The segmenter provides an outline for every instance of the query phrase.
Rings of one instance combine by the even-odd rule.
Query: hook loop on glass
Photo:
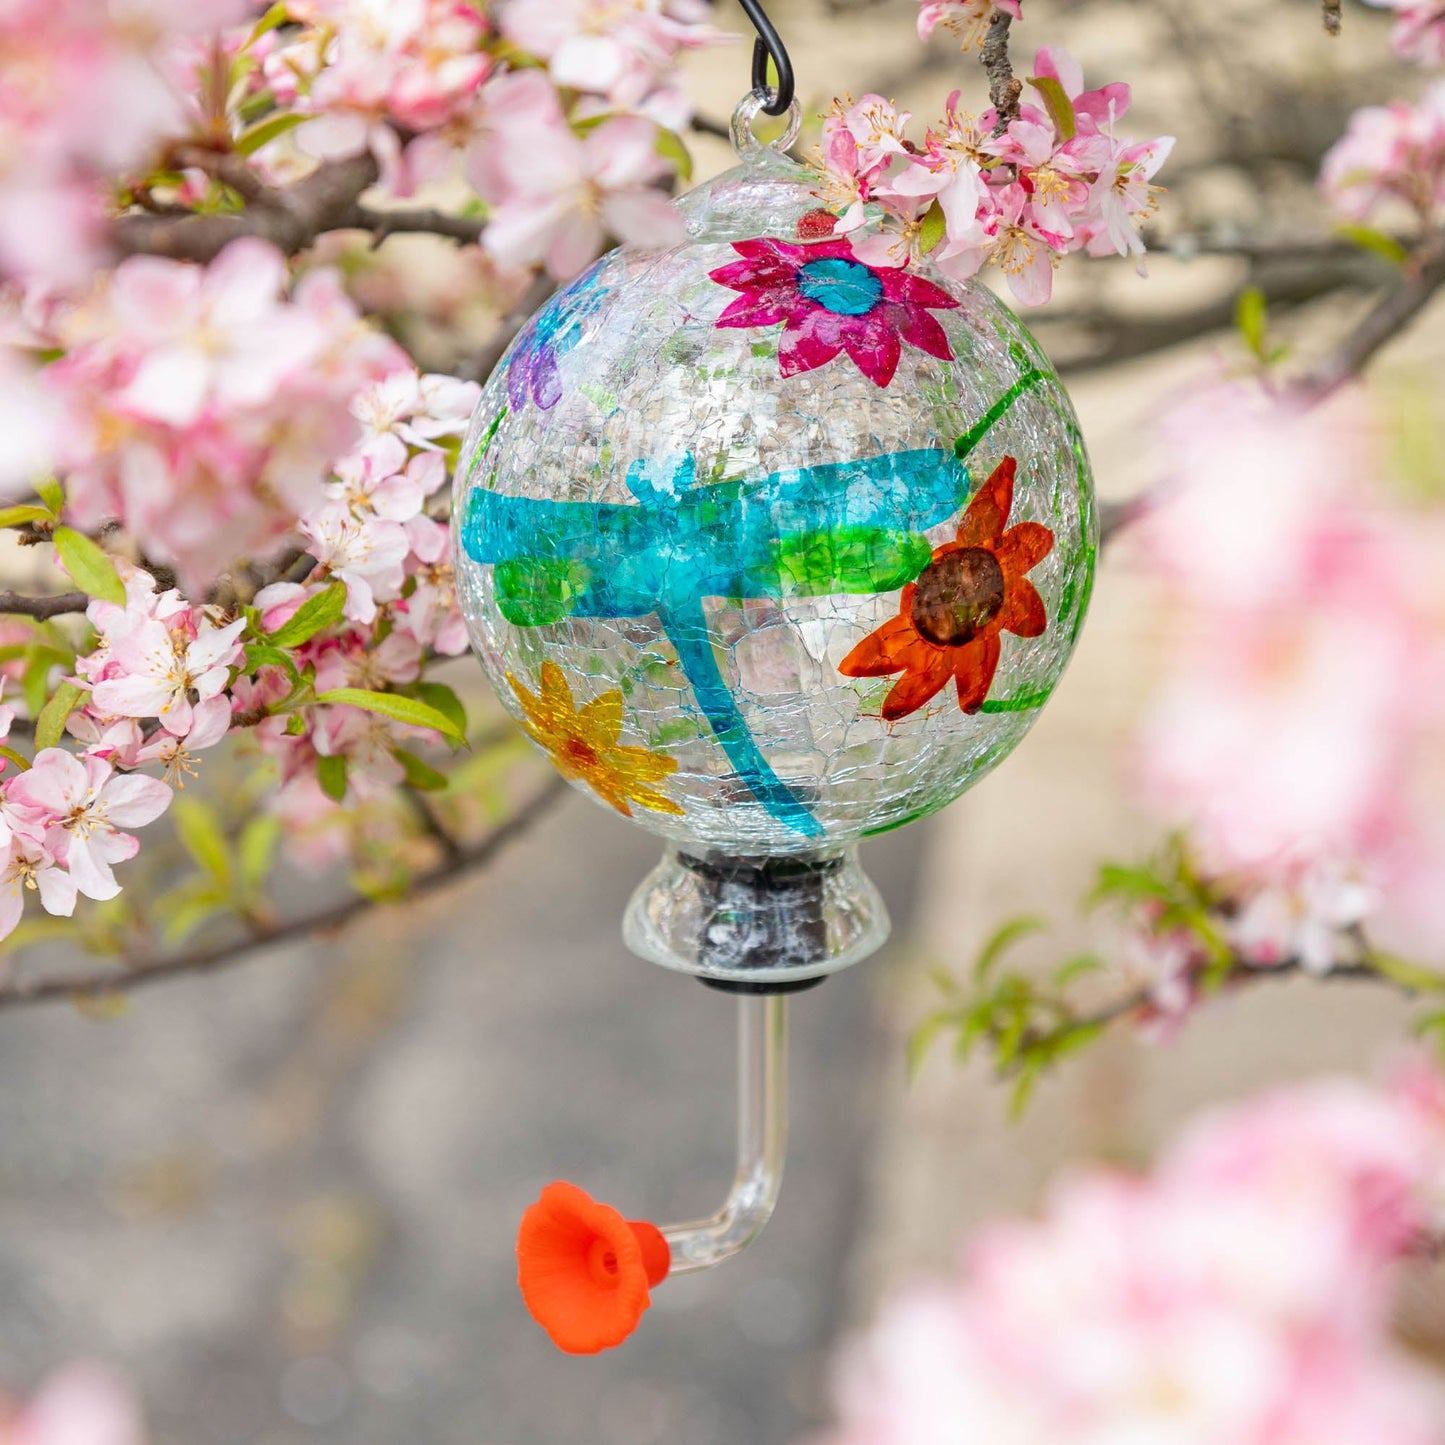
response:
[[[763,142],[753,134],[752,123],[760,113],[768,113],[765,96],[754,90],[746,95],[739,103],[733,114],[731,122],[731,136],[734,149],[740,157],[755,155],[767,148],[780,152],[786,151],[797,139],[801,126],[801,108],[795,97],[787,106],[787,118],[783,133],[771,141]]]
[[[752,61],[752,88],[762,101],[762,109],[769,115],[778,116],[789,110],[794,100],[795,88],[792,64],[785,46],[759,0],[740,0],[740,4],[757,32]],[[771,57],[777,72],[778,83],[775,90],[767,86],[767,62]]]

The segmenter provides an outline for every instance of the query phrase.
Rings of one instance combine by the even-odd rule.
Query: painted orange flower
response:
[[[586,781],[602,798],[624,815],[631,816],[630,802],[654,811],[679,815],[685,810],[651,785],[677,771],[677,760],[646,749],[619,745],[623,714],[623,693],[619,690],[606,691],[578,710],[562,669],[551,660],[542,663],[539,693],[534,693],[509,673],[507,677],[527,716],[522,728],[540,746],[546,750],[563,776]]]
[[[617,1210],[595,1201],[579,1187],[563,1180],[548,1184],[523,1216],[517,1240],[520,1288],[528,1310],[561,1351],[576,1354],[594,1354],[621,1343],[632,1333],[651,1300],[650,1289],[665,1280],[670,1268],[670,1249],[660,1230],[650,1222],[625,1220]]]
[[[1004,457],[968,506],[954,541],[937,548],[918,578],[902,590],[899,614],[867,637],[838,665],[847,676],[870,677],[904,672],[883,701],[882,718],[893,722],[922,707],[953,678],[962,711],[976,713],[988,695],[1000,657],[1000,635],[1004,630],[1026,638],[1042,635],[1048,618],[1036,587],[1024,576],[1051,551],[1055,539],[1050,528],[1028,521],[1008,527],[1017,465],[1014,457]]]

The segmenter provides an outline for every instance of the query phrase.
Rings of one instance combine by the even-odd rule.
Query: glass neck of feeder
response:
[[[766,1225],[774,1209],[781,1185],[787,1137],[787,1001],[784,995],[739,997],[737,1164],[733,1185],[721,1210],[707,1219],[661,1227],[671,1251],[671,1273],[688,1273],[720,1263],[746,1247]]]

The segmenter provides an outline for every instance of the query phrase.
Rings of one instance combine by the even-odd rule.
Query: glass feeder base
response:
[[[854,850],[816,859],[701,856],[670,848],[633,894],[624,917],[623,936],[628,948],[645,959],[738,992],[784,992],[818,979],[870,956],[887,939],[890,923],[881,895],[860,867]]]

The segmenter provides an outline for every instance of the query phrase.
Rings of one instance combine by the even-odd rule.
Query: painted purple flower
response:
[[[799,246],[766,238],[733,243],[741,259],[710,272],[713,281],[743,294],[726,308],[716,323],[718,327],[741,328],[784,324],[779,343],[780,375],[787,377],[822,366],[844,350],[865,376],[881,387],[887,386],[895,373],[904,341],[942,360],[952,360],[948,339],[929,309],[955,308],[960,304],[939,287],[903,269],[871,266],[857,259],[847,239]]]
[[[556,405],[562,394],[558,359],[573,349],[583,337],[583,321],[595,311],[608,291],[597,284],[601,268],[600,261],[535,315],[517,339],[507,370],[507,390],[512,409],[518,410],[529,397],[542,410]]]

